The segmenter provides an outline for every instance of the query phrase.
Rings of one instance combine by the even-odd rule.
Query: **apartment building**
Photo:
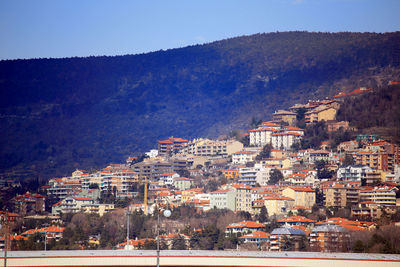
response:
[[[339,167],[337,173],[337,179],[343,181],[361,181],[366,179],[367,173],[372,172],[372,169],[368,166],[357,164],[359,165],[355,165],[343,166]]]
[[[333,182],[335,183],[323,186],[324,202],[326,207],[345,207],[351,205],[356,205],[359,201],[359,194],[360,188],[359,190],[358,184],[352,183],[347,183]]]
[[[210,197],[210,208],[227,209],[234,211],[235,211],[236,203],[236,193],[232,190],[217,190],[209,193]]]
[[[236,197],[235,207],[235,211],[245,211],[251,213],[252,211],[252,187],[248,185],[244,184],[232,184],[231,187],[232,187]]]
[[[292,126],[293,125],[295,124],[297,114],[294,112],[289,111],[285,110],[277,110],[279,111],[275,111],[272,115],[273,118],[273,122],[278,122],[276,123],[283,122],[284,122]]]
[[[310,250],[318,252],[348,252],[350,244],[350,236],[347,230],[341,226],[333,225],[321,225],[313,228],[310,234],[309,240],[310,242]]]
[[[188,142],[188,140],[180,138],[169,137],[168,139],[164,140],[159,140],[158,143],[158,155],[163,156],[167,156],[178,153],[178,152],[186,146]]]
[[[312,207],[316,202],[316,195],[315,190],[312,189],[307,187],[288,187],[282,191],[282,195],[290,198],[294,199],[294,205],[296,206],[300,206],[308,208],[312,208]]]
[[[360,202],[367,201],[372,201],[379,205],[384,206],[396,206],[396,193],[398,190],[398,188],[394,186],[382,185],[384,186],[374,186],[376,187],[366,186],[360,187]]]
[[[229,156],[236,152],[243,150],[243,145],[242,143],[232,139],[226,140],[212,140],[200,138],[201,139],[195,139],[189,142],[188,142],[187,146],[182,151],[187,154],[191,154],[197,156],[220,156],[224,157]]]

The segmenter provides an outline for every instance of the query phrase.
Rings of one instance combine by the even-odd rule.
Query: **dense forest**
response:
[[[346,98],[337,115],[339,120],[348,120],[352,126],[362,130],[363,133],[368,134],[379,134],[384,138],[393,142],[400,143],[400,85],[391,85],[357,97]]]
[[[137,55],[55,59],[36,59],[0,61],[0,126],[2,130],[0,137],[0,173],[12,172],[31,177],[45,178],[69,174],[76,168],[92,169],[102,167],[109,162],[122,162],[127,156],[143,152],[155,146],[158,139],[170,136],[195,137],[215,137],[235,129],[247,129],[252,116],[266,121],[276,109],[285,108],[293,104],[333,95],[339,91],[348,91],[361,86],[375,88],[387,84],[389,80],[400,80],[400,32],[380,34],[372,33],[330,33],[284,32],[238,37],[207,44]]]

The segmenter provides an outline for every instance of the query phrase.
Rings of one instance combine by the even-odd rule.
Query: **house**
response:
[[[299,229],[293,228],[276,228],[271,232],[270,239],[270,251],[298,251],[300,247],[300,243],[302,239],[306,236],[305,232]]]
[[[174,180],[174,187],[180,190],[186,190],[193,187],[194,185],[194,180],[189,178],[183,177],[176,177]]]
[[[59,240],[63,237],[63,233],[65,228],[63,227],[53,225],[53,226],[44,227],[39,229],[31,229],[21,233],[21,236],[28,238],[32,235],[36,233],[40,233],[47,236],[45,237],[48,239],[52,239]]]
[[[92,204],[94,203],[93,199],[84,197],[68,197],[64,199],[53,205],[52,210],[52,214],[55,215],[59,215],[62,213],[76,213],[81,211],[83,206]]]
[[[131,250],[135,250],[143,248],[147,244],[155,243],[156,241],[155,239],[151,238],[144,238],[139,240],[129,239],[128,241],[120,243],[115,247],[118,249]]]
[[[249,133],[249,141],[250,145],[255,146],[262,147],[266,145],[267,144],[271,143],[271,135],[276,132],[277,132],[281,129],[281,125],[275,123],[269,122],[263,122],[255,129],[250,130]]]
[[[162,184],[168,186],[172,186],[174,182],[174,179],[180,177],[180,175],[178,173],[174,172],[170,172],[168,173],[164,173],[159,176],[159,179]]]
[[[250,233],[239,237],[239,240],[244,243],[254,243],[259,247],[264,243],[268,243],[269,241],[270,234],[262,231],[255,231],[257,232]]]
[[[302,216],[291,216],[289,217],[277,220],[277,223],[282,226],[285,227],[302,226],[309,227],[313,227],[316,222],[317,221],[312,220]]]
[[[243,235],[259,231],[264,229],[265,228],[265,224],[256,222],[254,221],[243,221],[236,223],[232,223],[227,226],[225,232],[226,236],[233,235]]]
[[[316,202],[316,195],[315,190],[312,189],[307,187],[288,187],[282,191],[282,195],[290,198],[294,199],[294,205],[297,206],[303,206],[307,208],[312,208],[313,204],[314,206]]]

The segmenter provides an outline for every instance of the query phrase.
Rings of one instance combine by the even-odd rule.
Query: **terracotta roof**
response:
[[[277,220],[277,222],[298,222],[311,223],[315,223],[315,221],[302,216],[290,216],[292,217],[288,217],[283,219]]]
[[[253,238],[262,238],[266,239],[270,237],[271,235],[268,233],[261,231],[257,231],[252,233],[239,237],[240,239]]]
[[[261,228],[265,227],[265,224],[256,222],[254,221],[240,221],[242,222],[234,223],[233,223],[227,226],[226,228],[230,229],[231,228]]]

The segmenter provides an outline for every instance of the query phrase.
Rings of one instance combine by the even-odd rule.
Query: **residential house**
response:
[[[252,233],[263,230],[265,228],[265,224],[256,222],[254,221],[241,221],[241,222],[229,224],[226,228],[225,233],[227,236],[232,235],[240,235],[242,236],[246,234]]]
[[[24,215],[28,215],[37,214],[41,213],[45,211],[45,197],[42,195],[36,193],[32,193],[28,192],[27,193],[22,195],[18,195],[14,198],[15,208],[15,209],[19,214]]]
[[[183,177],[178,177],[174,179],[174,187],[180,190],[186,190],[192,188],[194,185],[194,180],[189,178]]]
[[[258,231],[244,235],[240,237],[239,238],[240,241],[246,244],[247,243],[253,243],[257,245],[257,247],[261,247],[262,244],[269,243],[269,240],[270,234],[262,231]]]

